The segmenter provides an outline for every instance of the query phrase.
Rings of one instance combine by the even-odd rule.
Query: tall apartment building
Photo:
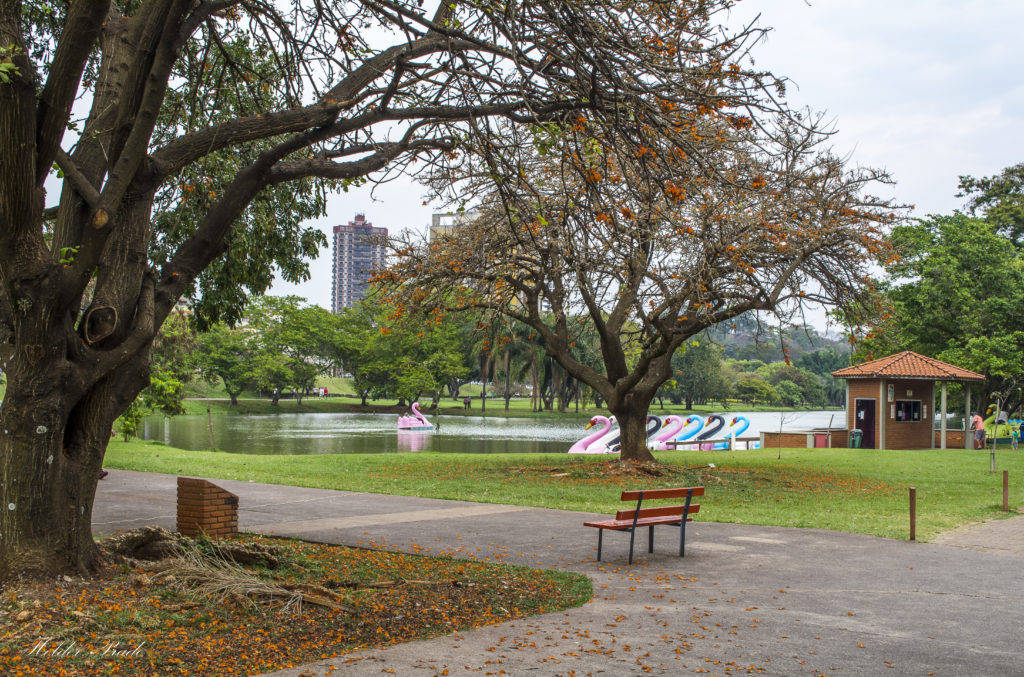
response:
[[[345,225],[335,226],[333,230],[333,248],[332,311],[338,313],[342,308],[349,307],[364,296],[372,270],[383,265],[385,261],[385,246],[379,241],[389,233],[386,228],[375,227],[365,219],[365,215],[360,213],[355,215],[355,220]]]

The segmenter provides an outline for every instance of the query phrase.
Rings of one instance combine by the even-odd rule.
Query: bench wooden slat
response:
[[[584,526],[615,530],[626,530],[634,527],[634,520],[631,518],[623,520],[612,519],[597,521],[585,522]],[[637,520],[635,526],[640,527],[649,526],[659,524],[678,524],[682,521],[678,512],[674,517],[672,516],[649,518],[641,520]],[[694,518],[688,517],[686,521],[691,522]]]
[[[635,517],[639,520],[650,517],[674,516],[680,518],[686,506],[682,505],[675,505],[673,506],[663,506],[642,508],[638,510],[634,509],[628,510],[619,510],[616,514],[616,520],[631,520]],[[699,504],[690,504],[688,513],[695,513],[699,511]]]
[[[691,487],[660,489],[638,490],[632,490],[622,491],[621,500],[626,501],[637,501],[642,497],[645,501],[685,497],[687,493],[692,491],[692,496],[703,496],[705,492],[705,487],[701,486],[697,487]]]

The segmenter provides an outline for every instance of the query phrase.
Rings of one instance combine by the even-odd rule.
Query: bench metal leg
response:
[[[680,557],[684,557],[685,537],[686,524],[688,519],[689,511],[693,495],[692,488],[687,494],[684,509],[679,527],[680,529],[680,548],[679,553]]]
[[[649,546],[648,553],[654,553],[653,541],[654,531],[654,527],[652,524],[649,528]]]
[[[602,547],[603,535],[604,529],[599,528],[598,531],[599,539],[598,543],[597,556],[597,561],[601,560]]]
[[[628,562],[631,566],[632,563],[636,528],[630,529],[630,541],[629,558]]]

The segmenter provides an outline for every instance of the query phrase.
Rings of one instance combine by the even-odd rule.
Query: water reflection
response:
[[[232,452],[272,454],[363,453],[388,453],[426,451],[485,453],[514,451],[519,452],[564,452],[585,427],[585,421],[506,419],[475,417],[442,417],[432,419],[437,427],[435,431],[397,431],[395,415],[313,413],[309,414],[282,414],[258,416],[221,416],[212,418],[214,443],[217,449]],[[207,416],[176,416],[170,420],[167,438],[172,447],[196,450],[208,449],[210,436]],[[144,420],[144,439],[165,440],[165,420],[161,417],[151,417]]]
[[[422,451],[428,448],[431,437],[434,433],[427,431],[419,431],[397,430],[397,447],[399,452],[413,452]]]
[[[217,449],[229,452],[269,454],[380,453],[399,453],[425,451],[475,453],[563,453],[583,435],[588,417],[570,420],[444,416],[431,418],[437,427],[435,431],[396,431],[396,415],[311,413],[254,416],[238,415],[219,416],[212,419],[214,443]],[[209,449],[210,433],[206,415],[174,417],[167,422],[160,416],[146,418],[143,428],[144,439],[162,440],[177,448],[196,450]],[[794,430],[828,426],[843,427],[845,417],[842,411],[809,411],[783,414],[768,412],[725,412],[727,420],[740,414],[752,421],[744,436],[757,436],[761,430]]]

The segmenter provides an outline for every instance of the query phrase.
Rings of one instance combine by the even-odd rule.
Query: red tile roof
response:
[[[904,351],[890,356],[856,365],[832,372],[832,377],[848,379],[893,378],[956,381],[984,381],[985,377],[978,373],[909,351]]]

